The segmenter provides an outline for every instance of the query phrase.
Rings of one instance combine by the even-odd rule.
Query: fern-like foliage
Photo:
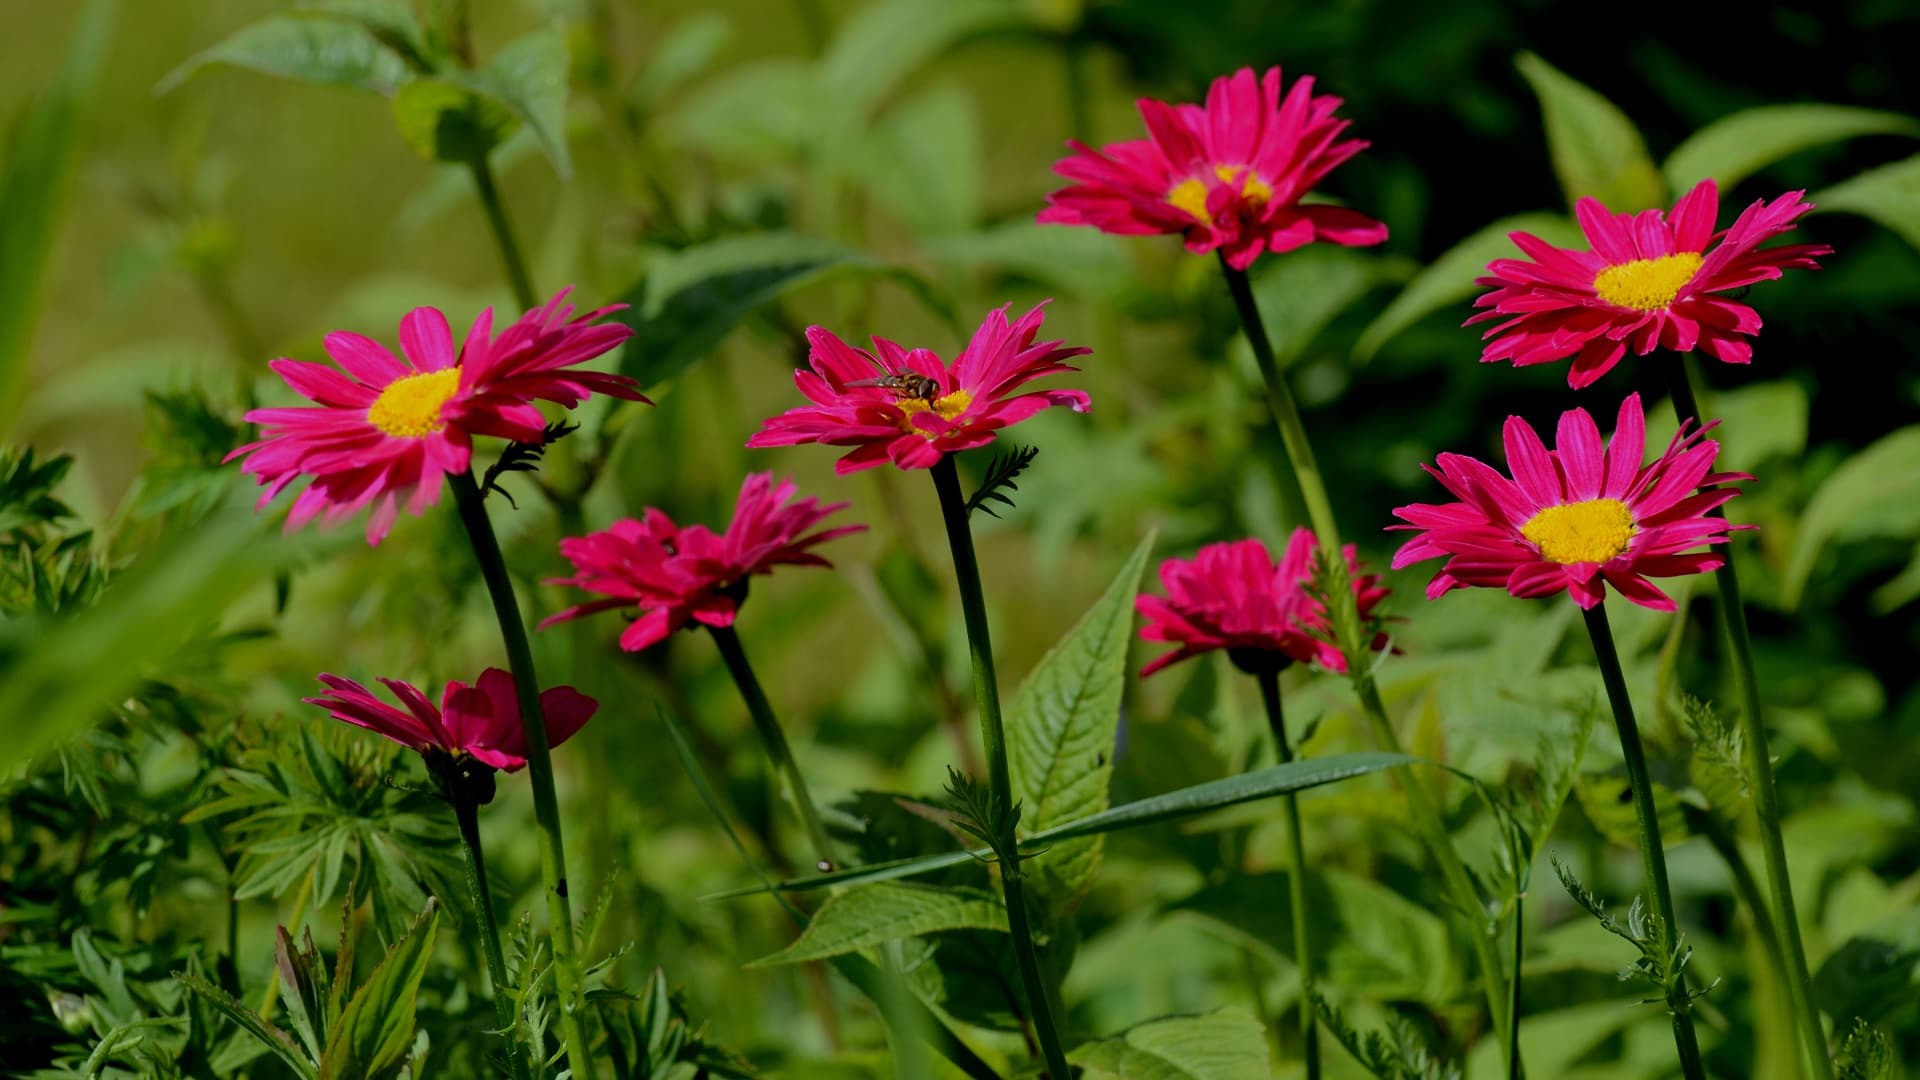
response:
[[[1394,1018],[1386,1031],[1373,1030],[1362,1032],[1355,1029],[1338,1009],[1317,994],[1312,998],[1315,1009],[1326,1029],[1349,1054],[1379,1080],[1461,1080],[1463,1073],[1459,1066],[1436,1057],[1412,1024],[1398,1017]]]
[[[487,469],[480,484],[482,496],[497,492],[517,509],[517,502],[497,481],[508,472],[535,472],[548,447],[579,429],[579,425],[557,420],[543,428],[542,440],[537,443],[516,441],[509,444],[496,462]]]
[[[998,502],[1011,509],[1015,504],[1008,493],[1018,491],[1016,479],[1035,459],[1039,451],[1037,447],[1016,447],[1008,454],[996,455],[988,467],[986,475],[981,485],[966,501],[968,515],[977,510],[997,518],[999,514],[988,503]]]
[[[1711,991],[1718,981],[1698,990],[1689,989],[1685,981],[1685,969],[1690,961],[1692,950],[1677,931],[1672,934],[1671,944],[1667,945],[1667,932],[1660,917],[1647,909],[1643,897],[1634,897],[1624,923],[1607,911],[1605,903],[1582,884],[1562,860],[1553,856],[1552,865],[1563,886],[1575,902],[1599,922],[1602,928],[1635,946],[1640,956],[1619,974],[1622,981],[1641,981],[1657,992],[1657,996],[1644,999],[1643,1003],[1665,1002],[1671,1008],[1679,1008]]]
[[[1721,715],[1712,703],[1686,694],[1680,698],[1682,724],[1692,743],[1695,762],[1727,791],[1737,791],[1742,800],[1751,796],[1744,764],[1745,745],[1744,734],[1739,726]]]
[[[1886,1033],[1874,1028],[1863,1019],[1857,1019],[1840,1047],[1834,1062],[1838,1080],[1899,1080],[1901,1073],[1893,1041]]]

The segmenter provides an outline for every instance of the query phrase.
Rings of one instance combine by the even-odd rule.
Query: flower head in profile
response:
[[[436,752],[455,760],[471,759],[489,767],[514,772],[525,766],[527,746],[512,674],[499,668],[488,668],[471,685],[456,680],[447,683],[438,708],[412,684],[396,679],[380,678],[401,706],[386,703],[357,681],[325,673],[317,677],[327,688],[326,694],[302,700],[325,709],[336,719],[373,731],[425,755]],[[566,685],[547,690],[539,696],[551,746],[558,746],[578,731],[597,712],[597,702]]]
[[[1253,539],[1203,546],[1192,560],[1167,559],[1158,572],[1168,596],[1140,595],[1135,604],[1145,621],[1140,634],[1145,640],[1171,642],[1180,647],[1149,662],[1141,671],[1144,678],[1178,661],[1225,648],[1238,666],[1251,671],[1275,668],[1294,661],[1315,662],[1338,673],[1347,671],[1346,659],[1329,637],[1331,629],[1326,606],[1313,592],[1318,544],[1311,530],[1296,528],[1277,566],[1263,542]],[[1377,575],[1363,573],[1352,545],[1343,548],[1360,617],[1368,620],[1388,593]],[[1376,635],[1372,648],[1385,648],[1385,635]]]
[[[1076,183],[1050,195],[1038,221],[1090,226],[1121,235],[1179,234],[1197,255],[1221,249],[1229,265],[1244,270],[1264,252],[1284,253],[1317,240],[1355,247],[1384,242],[1387,226],[1358,212],[1323,204],[1302,204],[1302,199],[1328,174],[1370,144],[1340,137],[1350,122],[1334,117],[1341,99],[1313,93],[1313,77],[1298,78],[1283,97],[1281,70],[1276,66],[1257,77],[1250,67],[1213,81],[1204,107],[1142,99],[1137,103],[1150,138],[1113,143],[1098,151],[1076,140],[1069,143],[1075,154],[1056,163],[1054,172]]]
[[[1536,598],[1568,591],[1583,609],[1601,604],[1609,584],[1631,602],[1656,610],[1675,611],[1676,603],[1649,580],[1711,571],[1724,563],[1725,555],[1697,549],[1726,542],[1731,527],[1723,517],[1708,514],[1738,494],[1735,488],[1710,486],[1753,478],[1743,473],[1712,473],[1719,446],[1700,428],[1684,425],[1661,455],[1644,466],[1645,422],[1637,393],[1623,402],[1611,442],[1603,445],[1595,420],[1582,408],[1562,414],[1553,451],[1520,417],[1509,417],[1503,433],[1511,479],[1475,458],[1443,453],[1428,471],[1461,501],[1444,504],[1412,504],[1393,511],[1404,523],[1389,528],[1417,532],[1393,557],[1395,569],[1440,556],[1448,560],[1426,589],[1430,599],[1462,586],[1504,588],[1517,597]]]
[[[1010,323],[1006,306],[989,313],[950,366],[927,348],[906,349],[890,340],[874,337],[875,353],[853,347],[823,327],[808,328],[810,369],[795,372],[796,385],[811,403],[766,420],[747,445],[754,448],[814,443],[853,447],[836,465],[843,475],[890,462],[903,469],[930,468],[948,454],[989,444],[998,431],[1057,404],[1084,413],[1090,410],[1090,397],[1081,390],[1047,390],[1016,394],[1011,392],[1036,378],[1076,370],[1062,361],[1092,351],[1055,341],[1034,341],[1044,320],[1045,302]]]
[[[1558,248],[1528,233],[1514,232],[1510,237],[1528,258],[1495,260],[1478,283],[1493,288],[1474,302],[1481,310],[1467,324],[1490,322],[1481,361],[1511,360],[1517,367],[1574,358],[1567,379],[1573,388],[1587,387],[1611,369],[1629,350],[1644,356],[1658,347],[1678,352],[1699,350],[1727,363],[1746,364],[1752,357],[1751,338],[1763,325],[1754,309],[1724,294],[1763,281],[1780,278],[1786,269],[1818,269],[1816,257],[1832,253],[1826,245],[1799,244],[1760,249],[1762,242],[1794,228],[1798,219],[1813,209],[1799,191],[1751,204],[1725,231],[1716,231],[1719,204],[1716,184],[1709,178],[1680,198],[1669,216],[1658,210],[1614,214],[1590,196],[1576,203],[1576,217],[1590,247],[1585,250]]]
[[[416,516],[438,501],[444,476],[469,471],[474,434],[540,443],[545,421],[532,401],[547,401],[571,408],[593,392],[645,402],[633,380],[618,375],[577,370],[576,365],[611,350],[632,334],[628,326],[598,321],[618,308],[604,308],[573,317],[565,289],[547,305],[526,314],[492,339],[492,310],[481,312],[457,352],[446,316],[432,307],[415,308],[400,321],[401,359],[371,338],[345,331],[328,334],[323,346],[338,367],[283,358],[269,365],[313,406],[254,409],[245,418],[262,426],[261,439],[234,450],[226,460],[246,457],[244,468],[266,488],[259,502],[263,508],[297,479],[311,480],[295,499],[286,524],[290,531],[320,516],[329,525],[371,506],[366,538],[373,545],[385,537],[403,507]]]
[[[752,574],[770,574],[775,566],[790,565],[828,567],[830,563],[810,549],[826,541],[866,529],[858,524],[815,530],[825,519],[848,506],[847,502],[822,505],[815,498],[796,499],[792,481],[775,484],[771,473],[750,474],[743,482],[732,523],[719,535],[700,525],[681,527],[662,511],[650,508],[642,520],[625,519],[600,532],[561,540],[560,551],[575,567],[573,576],[550,580],[550,584],[570,585],[604,597],[569,608],[541,622],[541,628],[604,610],[635,609],[639,616],[619,638],[627,651],[645,650],[691,622],[720,628],[732,625]]]

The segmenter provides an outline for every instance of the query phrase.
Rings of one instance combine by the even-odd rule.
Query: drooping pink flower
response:
[[[1576,216],[1591,249],[1562,249],[1523,231],[1509,235],[1528,259],[1496,259],[1477,283],[1493,288],[1474,302],[1481,310],[1466,323],[1495,322],[1484,334],[1483,363],[1510,359],[1517,367],[1574,358],[1567,381],[1576,389],[1592,384],[1614,366],[1629,350],[1644,356],[1658,347],[1678,352],[1700,350],[1726,363],[1750,363],[1752,337],[1763,325],[1754,309],[1723,294],[1758,282],[1780,278],[1786,269],[1818,269],[1816,257],[1832,253],[1826,245],[1800,244],[1758,249],[1765,240],[1794,228],[1798,219],[1815,208],[1797,191],[1751,204],[1728,229],[1717,233],[1718,195],[1716,184],[1708,178],[1678,200],[1670,216],[1658,210],[1613,214],[1594,198],[1582,198],[1576,205]]]
[[[594,391],[630,400],[646,401],[630,377],[577,370],[573,366],[613,349],[632,333],[624,324],[597,322],[618,307],[607,307],[573,318],[565,289],[547,305],[526,314],[491,341],[492,309],[480,313],[457,354],[447,319],[437,308],[415,308],[400,321],[400,341],[404,362],[371,338],[345,331],[328,334],[323,347],[340,368],[283,358],[269,365],[296,391],[316,406],[254,409],[245,418],[262,426],[262,437],[229,453],[227,461],[246,456],[244,468],[266,488],[258,504],[263,508],[300,477],[312,481],[295,499],[286,523],[289,531],[321,516],[329,525],[372,505],[367,531],[369,544],[379,544],[403,507],[416,516],[438,501],[444,476],[469,471],[473,434],[538,443],[545,421],[532,401],[545,400],[571,408]]]
[[[867,529],[857,524],[808,532],[849,503],[820,504],[816,498],[794,499],[796,488],[790,480],[775,485],[771,473],[757,473],[744,479],[731,525],[718,536],[704,526],[677,526],[665,512],[650,507],[642,520],[625,519],[598,533],[562,539],[559,551],[576,567],[572,577],[552,579],[549,584],[570,585],[606,597],[563,610],[540,623],[541,628],[604,610],[637,609],[638,617],[619,638],[627,651],[645,650],[691,622],[714,627],[731,626],[751,576],[784,565],[828,567],[832,564],[810,550],[828,540]]]
[[[1049,390],[1009,395],[1017,387],[1046,375],[1077,370],[1062,361],[1092,351],[1057,341],[1034,342],[1044,319],[1045,301],[1012,323],[1006,306],[989,313],[950,367],[928,348],[907,349],[877,336],[873,340],[878,355],[851,346],[823,327],[808,328],[810,370],[795,371],[796,386],[813,404],[768,419],[746,445],[757,448],[813,443],[854,447],[835,466],[842,475],[890,462],[903,469],[930,468],[945,455],[989,444],[1000,430],[1059,404],[1086,413],[1091,399],[1081,390]]]
[[[419,752],[437,750],[457,759],[464,754],[490,767],[514,773],[526,764],[526,740],[512,674],[499,668],[487,668],[472,685],[455,680],[447,683],[438,708],[419,690],[401,679],[380,679],[403,707],[397,708],[381,700],[359,682],[329,673],[317,676],[329,692],[303,701],[327,710],[333,718],[368,729]],[[560,745],[578,731],[595,713],[599,703],[567,685],[546,690],[539,696],[551,747]]]
[[[1711,571],[1725,562],[1724,554],[1696,549],[1729,541],[1727,520],[1707,513],[1739,494],[1736,488],[1711,486],[1753,478],[1745,473],[1712,473],[1719,446],[1701,429],[1684,424],[1662,455],[1644,466],[1645,422],[1637,393],[1622,403],[1612,441],[1604,447],[1595,421],[1583,408],[1562,413],[1553,451],[1520,417],[1508,417],[1503,434],[1512,480],[1478,459],[1443,452],[1427,471],[1462,501],[1445,504],[1412,504],[1393,511],[1405,523],[1388,528],[1418,532],[1392,559],[1395,569],[1440,556],[1449,560],[1427,587],[1429,599],[1463,586],[1504,588],[1519,598],[1545,597],[1567,590],[1583,609],[1601,604],[1608,584],[1637,605],[1672,612],[1676,603],[1649,580]]]
[[[1313,661],[1335,672],[1346,672],[1348,663],[1338,647],[1329,638],[1330,624],[1325,606],[1311,591],[1318,545],[1312,530],[1296,528],[1277,566],[1264,543],[1255,538],[1203,546],[1192,560],[1169,559],[1158,570],[1168,596],[1144,594],[1136,598],[1136,608],[1145,620],[1140,633],[1144,640],[1177,643],[1179,648],[1148,663],[1141,672],[1144,678],[1176,662],[1223,648],[1243,667]],[[1377,575],[1363,573],[1353,545],[1343,548],[1360,616],[1367,620],[1389,592]],[[1386,647],[1383,634],[1372,643],[1375,650]]]
[[[1282,99],[1281,69],[1272,67],[1259,77],[1248,67],[1213,81],[1204,107],[1142,99],[1137,104],[1150,138],[1113,143],[1098,151],[1076,140],[1069,143],[1075,154],[1056,163],[1053,171],[1076,183],[1050,195],[1038,221],[1089,226],[1120,235],[1179,234],[1197,255],[1222,249],[1230,266],[1244,270],[1263,252],[1283,253],[1318,240],[1357,247],[1382,243],[1388,235],[1385,224],[1349,209],[1300,201],[1334,169],[1370,145],[1359,139],[1340,140],[1350,121],[1334,118],[1341,99],[1313,93],[1313,77],[1300,77]]]

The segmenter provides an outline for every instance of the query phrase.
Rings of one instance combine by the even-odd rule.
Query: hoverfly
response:
[[[940,385],[938,381],[930,377],[916,373],[890,373],[873,378],[848,381],[844,385],[849,388],[875,387],[893,391],[898,397],[917,399],[930,402],[940,395]]]

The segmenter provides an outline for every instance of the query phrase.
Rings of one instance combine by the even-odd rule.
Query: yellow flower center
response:
[[[1230,187],[1238,185],[1240,197],[1255,206],[1263,205],[1273,194],[1273,187],[1249,167],[1236,165],[1216,165],[1213,170],[1215,177],[1222,183]],[[1206,224],[1213,223],[1207,207],[1210,188],[1206,181],[1197,177],[1191,177],[1178,183],[1167,193],[1166,202]]]
[[[916,397],[902,398],[896,403],[903,413],[901,427],[908,432],[918,432],[912,422],[912,417],[919,413],[930,411],[949,421],[955,419],[969,407],[972,401],[972,394],[961,388],[931,401]]]
[[[1672,303],[1678,293],[1696,274],[1704,259],[1698,252],[1680,252],[1652,259],[1639,259],[1608,267],[1597,274],[1593,282],[1593,289],[1600,298],[1615,306],[1646,312],[1664,309]]]
[[[393,380],[368,409],[367,420],[385,434],[397,437],[422,437],[441,431],[445,425],[441,417],[442,407],[459,389],[460,370],[456,366],[437,371],[417,373]]]
[[[1537,547],[1544,558],[1559,564],[1604,563],[1623,553],[1638,530],[1631,511],[1624,502],[1609,497],[1543,508],[1522,525],[1521,534]]]

